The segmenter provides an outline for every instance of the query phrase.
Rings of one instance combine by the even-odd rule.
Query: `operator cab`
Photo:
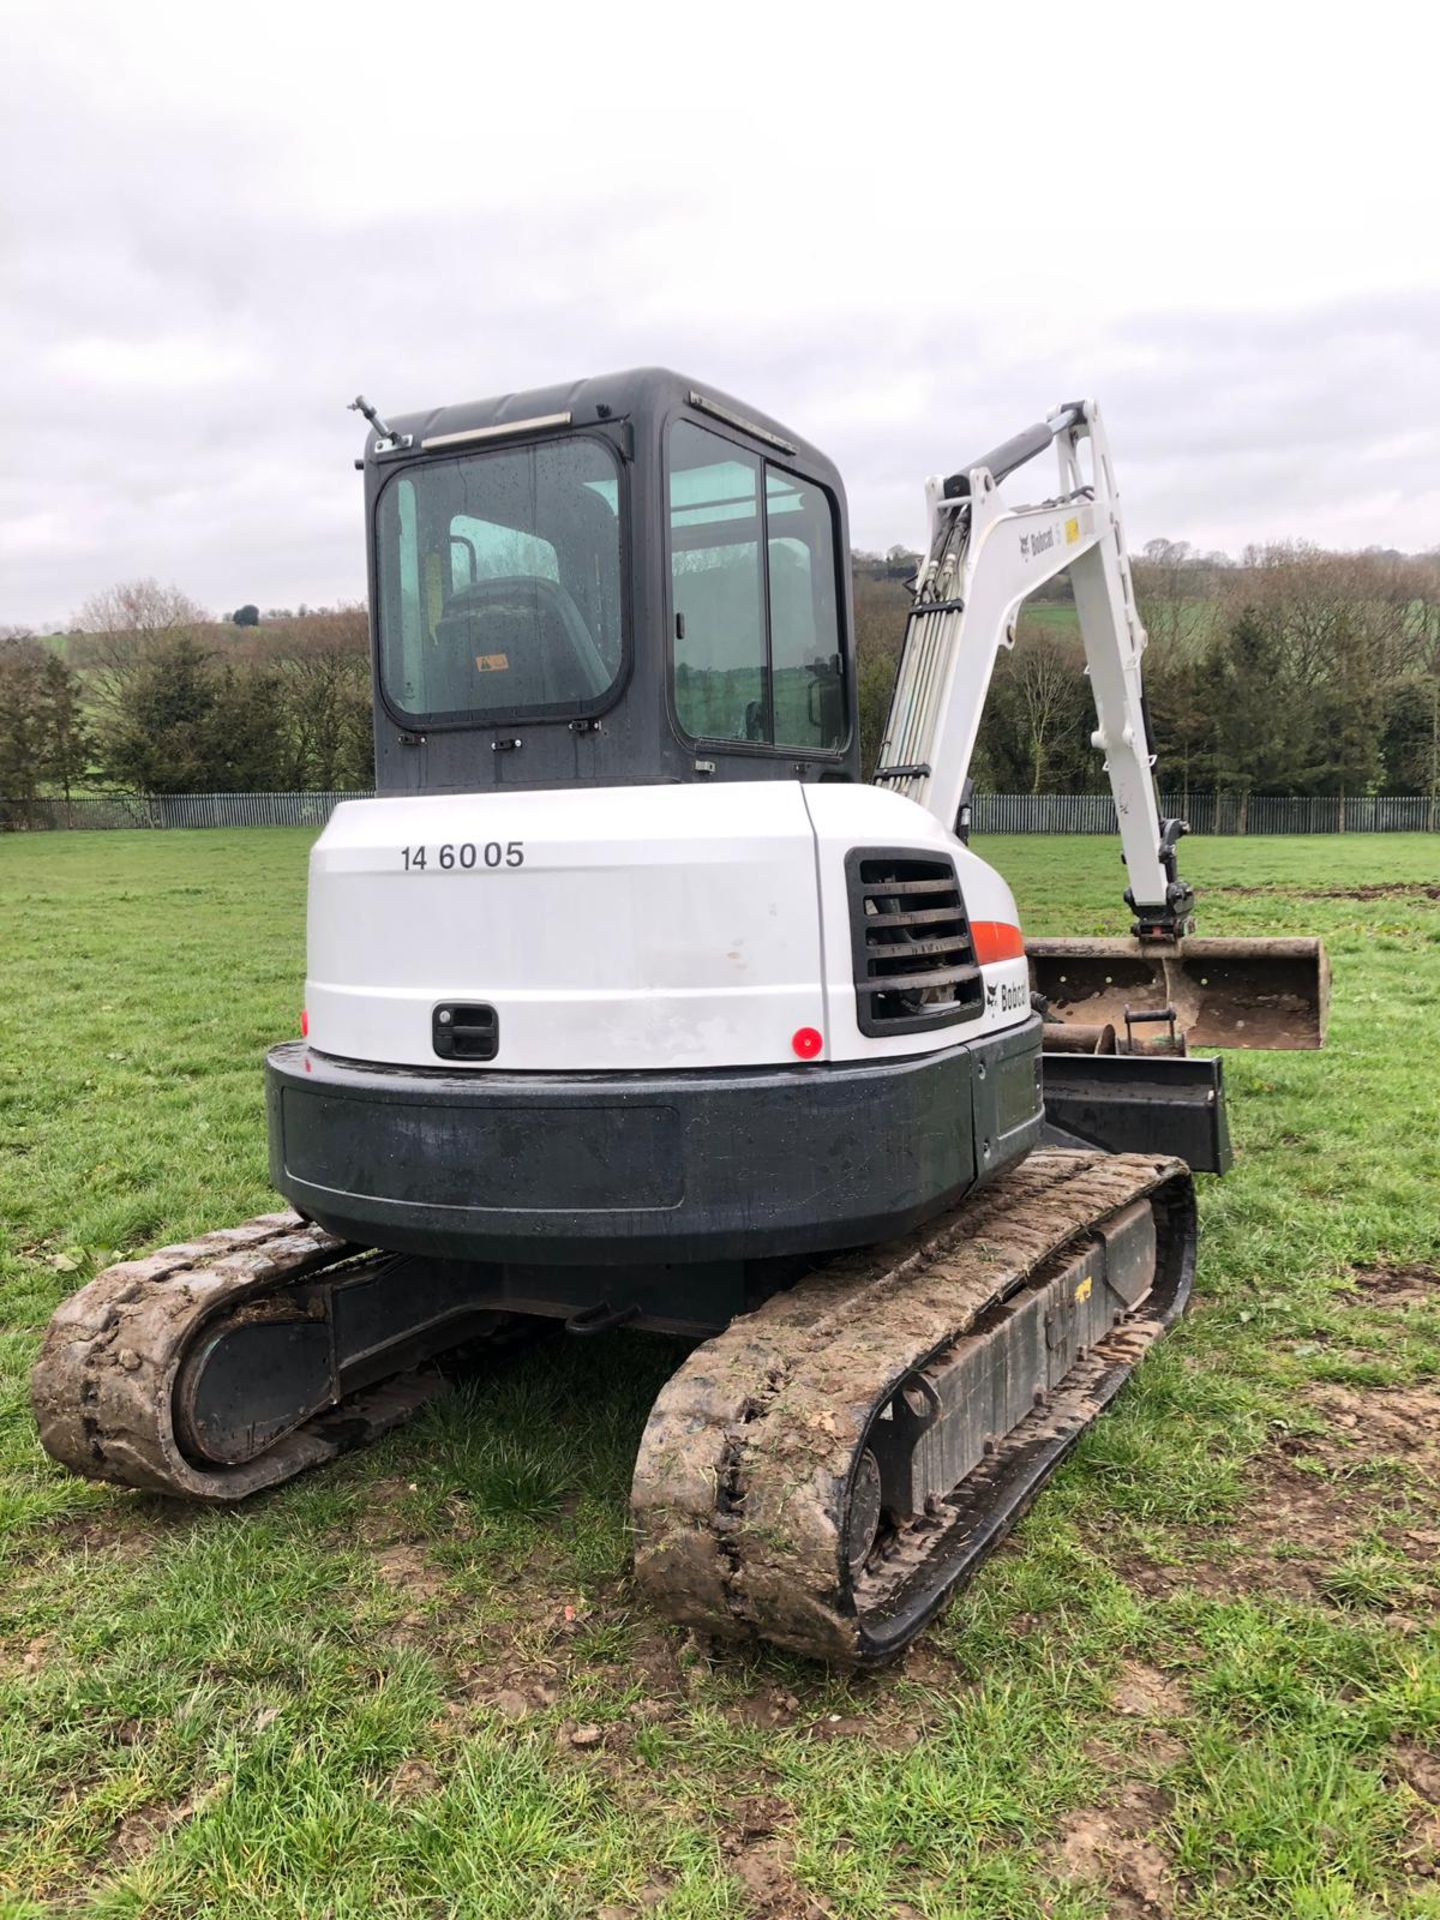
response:
[[[375,687],[377,787],[388,794],[759,779],[859,780],[846,510],[839,473],[823,455],[743,404],[668,371],[649,369],[394,419],[389,436],[372,430],[365,455]]]

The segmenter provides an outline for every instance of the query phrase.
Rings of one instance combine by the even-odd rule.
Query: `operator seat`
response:
[[[497,710],[588,704],[607,689],[611,678],[578,605],[563,584],[542,576],[498,576],[473,583],[451,596],[434,630],[438,650],[447,663],[454,709],[493,708]]]

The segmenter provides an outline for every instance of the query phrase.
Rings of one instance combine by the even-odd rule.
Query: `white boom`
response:
[[[1185,824],[1160,819],[1141,685],[1141,660],[1147,637],[1138,618],[1112,466],[1097,406],[1089,401],[1067,405],[949,478],[927,481],[930,551],[919,577],[875,781],[925,806],[948,830],[956,826],[997,651],[1014,646],[1017,611],[1024,600],[1062,570],[1070,574],[1098,722],[1090,741],[1104,756],[1118,817],[1137,937],[1154,941],[1176,940],[1188,931],[1194,895],[1177,877],[1174,848]],[[1054,443],[1059,455],[1059,496],[1035,506],[1008,507],[997,489],[1004,477]]]

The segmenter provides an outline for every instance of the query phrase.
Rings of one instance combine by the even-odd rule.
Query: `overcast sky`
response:
[[[781,5],[361,4],[0,1],[0,622],[65,623],[90,593],[136,575],[176,582],[215,610],[358,597],[363,580],[356,389],[394,412],[658,361],[748,397],[832,453],[847,478],[855,542],[874,547],[921,537],[924,476],[977,453],[1064,398],[1093,393],[1106,410],[1134,546],[1159,533],[1209,548],[1289,536],[1340,545],[1440,546],[1440,242],[1437,238],[1437,27],[1421,5],[998,5]]]

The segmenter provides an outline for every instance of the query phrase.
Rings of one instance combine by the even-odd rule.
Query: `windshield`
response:
[[[392,706],[411,718],[490,718],[591,709],[603,702],[620,675],[623,651],[618,469],[611,451],[598,440],[578,438],[483,453],[408,470],[386,484],[376,519],[381,683]]]

